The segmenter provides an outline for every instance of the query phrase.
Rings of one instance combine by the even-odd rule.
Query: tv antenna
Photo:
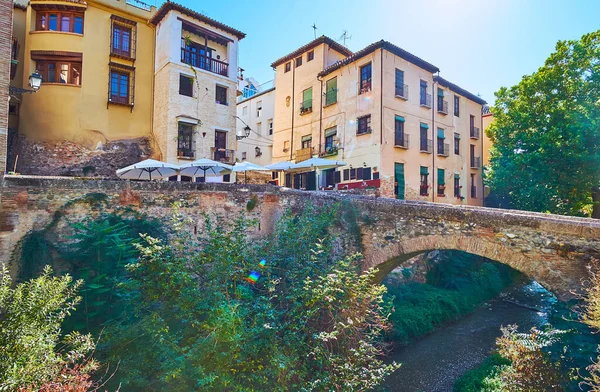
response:
[[[310,27],[312,27],[314,31],[314,36],[315,40],[317,38],[317,34],[316,32],[318,28],[317,29],[316,23],[312,23],[314,24]]]
[[[346,41],[351,39],[353,37],[350,35],[348,35],[348,31],[347,30],[343,30],[343,33],[339,39],[339,40],[343,40],[343,46],[347,47],[346,42]]]

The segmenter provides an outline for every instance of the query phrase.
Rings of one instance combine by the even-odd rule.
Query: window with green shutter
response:
[[[437,172],[438,177],[437,180],[438,187],[437,192],[438,196],[445,196],[445,169],[438,169]]]
[[[420,168],[420,195],[423,196],[428,196],[428,167],[422,166]]]
[[[303,91],[303,98],[301,106],[301,114],[305,113],[312,112],[312,87]]]
[[[332,78],[326,82],[326,94],[325,105],[327,106],[333,104],[337,102],[337,78]]]

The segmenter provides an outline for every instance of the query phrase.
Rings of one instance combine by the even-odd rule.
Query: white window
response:
[[[273,135],[273,119],[269,119],[268,122],[268,135]]]
[[[256,127],[257,133],[258,135],[262,135],[262,123],[258,122],[260,123],[257,123]]]
[[[248,109],[247,105],[246,107],[245,105],[242,110],[242,114],[245,115],[247,115]]]
[[[262,101],[259,101],[257,102],[256,117],[260,117],[262,109]]]

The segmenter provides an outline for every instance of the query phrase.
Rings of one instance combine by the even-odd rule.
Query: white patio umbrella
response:
[[[161,179],[169,177],[177,174],[179,170],[179,166],[178,165],[166,163],[152,159],[148,159],[126,167],[116,171],[117,176],[123,179],[146,180]]]
[[[302,171],[314,169],[327,169],[334,168],[347,165],[345,164],[347,163],[340,161],[314,157],[304,161],[291,165],[288,170],[297,172]]]
[[[282,161],[280,162],[279,162],[268,165],[265,166],[266,169],[272,171],[277,171],[277,172],[281,171],[285,171],[289,170],[293,163],[286,161]]]
[[[204,158],[203,158],[180,166],[180,174],[192,177],[196,176],[201,171],[203,172],[203,176],[206,178],[207,171],[212,174],[218,174],[225,171],[232,171],[233,167],[229,165],[219,162]]]
[[[246,183],[246,173],[249,171],[266,171],[270,170],[264,167],[247,161],[243,162],[234,164],[232,171],[235,172],[243,172],[245,181]]]

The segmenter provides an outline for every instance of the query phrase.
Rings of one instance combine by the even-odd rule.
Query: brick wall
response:
[[[6,165],[7,148],[8,126],[8,110],[10,73],[10,68],[12,29],[13,0],[0,0],[0,177],[5,173]]]

